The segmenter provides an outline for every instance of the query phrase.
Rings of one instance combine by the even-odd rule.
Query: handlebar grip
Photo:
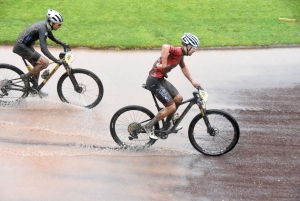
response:
[[[71,49],[70,47],[66,47],[65,49],[64,47],[64,52],[68,52],[72,50]]]
[[[72,50],[71,49],[70,46],[66,43],[62,44],[62,45],[64,49],[64,52],[68,52]]]
[[[205,90],[200,86],[198,87],[197,88],[198,92],[200,90]]]

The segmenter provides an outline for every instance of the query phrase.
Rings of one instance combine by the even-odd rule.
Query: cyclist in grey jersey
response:
[[[46,40],[48,36],[53,42],[61,45],[65,48],[69,48],[68,44],[63,43],[59,40],[53,35],[52,30],[58,30],[61,26],[63,22],[63,18],[57,11],[48,9],[46,16],[46,19],[35,23],[31,25],[27,28],[21,32],[17,39],[13,49],[13,52],[17,54],[31,63],[34,68],[26,74],[20,75],[25,84],[25,87],[28,88],[30,87],[29,80],[32,76],[38,80],[40,71],[48,67],[49,61],[46,57],[47,57],[56,63],[60,64],[61,62],[52,55],[48,49]],[[42,53],[46,56],[45,57],[40,54],[34,50],[33,46],[37,40],[39,40]]]

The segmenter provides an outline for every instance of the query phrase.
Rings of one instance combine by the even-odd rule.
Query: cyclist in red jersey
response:
[[[169,45],[163,44],[161,52],[161,57],[154,63],[153,67],[149,73],[146,83],[147,88],[154,93],[157,98],[165,107],[164,109],[160,110],[156,116],[147,124],[143,126],[145,130],[148,134],[151,139],[158,139],[156,135],[152,132],[151,128],[159,121],[166,117],[166,121],[163,130],[168,130],[172,125],[171,120],[178,107],[178,104],[182,103],[183,98],[172,84],[165,79],[168,77],[167,73],[168,73],[179,64],[184,75],[191,83],[195,87],[199,87],[201,83],[194,81],[190,73],[188,68],[185,64],[184,60],[184,56],[191,56],[196,50],[199,46],[200,42],[198,38],[192,34],[187,33],[182,36],[182,46],[176,47]]]

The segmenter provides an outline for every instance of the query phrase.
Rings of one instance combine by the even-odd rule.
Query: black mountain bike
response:
[[[88,108],[92,108],[99,104],[103,96],[104,91],[102,83],[98,76],[92,72],[88,70],[79,68],[75,69],[71,68],[70,63],[73,62],[75,58],[71,52],[71,49],[66,49],[58,55],[66,71],[59,79],[57,85],[57,92],[60,99],[64,102],[79,106]],[[30,88],[25,88],[25,84],[20,77],[20,75],[24,74],[23,71],[16,67],[9,64],[0,63],[0,105],[9,105],[17,103],[27,97],[28,95],[35,96],[39,95],[39,92],[47,82],[58,69],[62,65],[57,64],[50,73],[46,69],[42,75],[44,79],[38,86],[38,84],[35,78],[30,78]],[[29,65],[23,57],[23,60],[29,72],[33,67]],[[49,63],[53,64],[54,62]]]
[[[153,129],[156,136],[157,136],[161,139],[167,139],[169,134],[178,132],[178,125],[186,115],[193,105],[197,105],[199,107],[200,113],[193,118],[189,126],[188,133],[189,139],[194,148],[198,151],[206,155],[213,156],[217,156],[222,155],[232,150],[238,142],[240,133],[239,126],[235,118],[225,111],[214,109],[210,110],[206,110],[205,106],[206,106],[207,95],[201,87],[197,91],[193,92],[193,97],[183,102],[179,105],[189,103],[181,115],[177,119],[173,119],[173,127],[166,131],[160,130],[165,123],[163,120],[154,125]],[[115,113],[112,118],[110,124],[110,132],[115,142],[123,148],[147,148],[154,144],[157,140],[150,139],[142,126],[150,121],[155,116],[151,111],[144,107],[136,105],[131,105],[122,108]],[[159,105],[156,98],[152,92],[152,96],[158,111],[162,109]],[[143,88],[147,89],[144,83]]]

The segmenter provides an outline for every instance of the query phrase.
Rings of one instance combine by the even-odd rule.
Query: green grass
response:
[[[90,0],[85,2],[81,0],[50,1],[42,0],[37,1],[29,0],[0,0],[0,44],[13,44],[19,33],[26,27],[35,22],[45,18],[45,14],[48,8],[55,9],[63,15],[65,22],[59,31],[54,33],[56,37],[73,46],[82,46],[103,49],[113,47],[122,49],[137,48],[147,48],[160,47],[165,43],[176,45],[180,45],[180,37],[186,32],[190,32],[201,38],[201,47],[220,46],[253,46],[287,44],[300,44],[300,22],[279,21],[278,17],[292,18],[300,20],[300,0],[197,0],[186,1],[182,0],[102,0]]]

